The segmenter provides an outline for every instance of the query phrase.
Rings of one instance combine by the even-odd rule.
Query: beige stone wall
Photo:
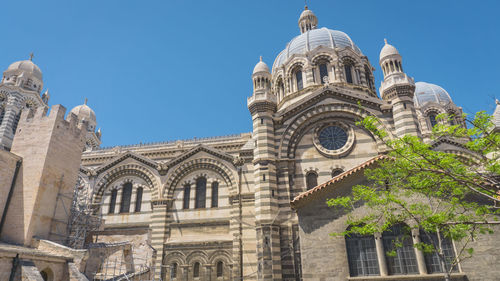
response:
[[[21,158],[7,151],[0,150],[0,194],[3,194],[0,197],[0,218],[4,212],[9,190],[10,192],[11,185],[14,178],[14,174],[16,169],[16,163],[21,160]],[[1,238],[1,232],[0,235]]]
[[[0,257],[0,280],[9,280],[10,275],[12,267],[12,264],[13,258],[6,257],[2,257],[1,259]]]

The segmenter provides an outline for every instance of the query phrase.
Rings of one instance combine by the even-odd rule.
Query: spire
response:
[[[388,42],[386,38],[385,39],[384,37],[384,42],[387,46]]]
[[[29,60],[32,61],[34,56],[34,53],[32,52],[31,51]]]
[[[262,62],[262,56],[260,56],[260,62]]]
[[[301,33],[304,33],[310,30],[315,29],[316,29],[318,22],[317,18],[314,13],[310,10],[308,8],[307,3],[304,8],[304,10],[301,14],[298,22]]]
[[[87,104],[88,99],[86,98],[85,97],[84,104],[84,105],[88,105]]]

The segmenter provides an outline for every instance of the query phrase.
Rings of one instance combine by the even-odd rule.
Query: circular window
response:
[[[315,129],[313,137],[313,142],[315,146],[318,151],[326,156],[331,157],[342,157],[348,154],[353,147],[355,140],[355,136],[353,128],[342,122],[338,121],[328,123],[324,123],[320,125]]]
[[[338,126],[327,126],[319,132],[318,138],[321,145],[325,148],[329,150],[337,150],[343,147],[347,143],[348,137],[347,132],[342,128]]]

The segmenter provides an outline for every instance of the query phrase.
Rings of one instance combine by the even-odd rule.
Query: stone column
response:
[[[424,255],[422,251],[416,248],[414,248],[415,253],[418,267],[420,275],[421,274],[427,274],[427,272]],[[413,243],[414,245],[421,242],[420,239],[419,234],[419,230],[417,229],[412,229],[412,237]]]
[[[379,265],[380,272],[380,276],[386,276],[388,275],[388,271],[385,256],[383,244],[382,236],[380,233],[376,233],[375,236],[376,251]]]
[[[211,264],[207,264],[203,266],[207,267],[206,268],[205,272],[205,276],[203,280],[210,281],[212,280],[212,269],[213,265]]]
[[[164,242],[168,233],[167,224],[167,206],[169,201],[166,199],[153,199],[152,202],[153,212],[151,222],[151,227],[152,231],[151,238],[151,244],[153,248],[157,250],[157,255],[155,263],[156,267],[155,274],[154,272],[155,279],[166,278],[165,271],[163,266],[164,250]]]

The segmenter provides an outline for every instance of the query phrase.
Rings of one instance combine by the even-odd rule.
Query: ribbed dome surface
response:
[[[429,102],[434,102],[443,105],[447,105],[453,101],[448,93],[448,92],[441,87],[437,85],[429,83],[423,82],[415,82],[415,90],[414,101],[415,105],[420,107],[424,105]]]
[[[40,80],[44,80],[42,78],[42,73],[39,67],[30,60],[24,60],[22,61],[18,61],[11,64],[6,71],[20,70],[23,71],[27,72],[31,74],[36,78]]]
[[[333,48],[337,47],[341,48],[346,47],[351,47],[356,53],[362,54],[361,50],[356,46],[348,35],[341,31],[333,30],[323,27],[324,28],[310,30],[296,37],[289,42],[286,47],[277,57],[273,65],[273,71],[280,66],[290,57],[295,54],[303,54],[320,46]]]

